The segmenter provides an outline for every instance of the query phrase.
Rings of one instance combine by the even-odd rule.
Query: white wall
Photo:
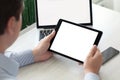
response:
[[[92,0],[93,2],[94,3],[95,3],[102,6],[112,9],[116,11],[119,11],[120,13],[120,0]],[[99,3],[98,4],[98,2],[99,2]]]
[[[104,0],[103,2],[104,6],[108,8],[113,9],[113,0]]]
[[[113,1],[114,9],[115,10],[120,12],[120,0],[115,0]]]
[[[112,9],[113,9],[113,0],[92,0],[93,2],[94,3],[95,3],[102,6]]]
[[[102,0],[92,0],[93,3],[97,3],[101,1]]]

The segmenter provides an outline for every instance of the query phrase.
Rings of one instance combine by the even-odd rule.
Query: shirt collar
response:
[[[19,64],[15,61],[14,60],[7,57],[3,54],[0,54],[0,68],[1,68],[7,72],[7,73],[11,75],[16,76],[18,72]]]

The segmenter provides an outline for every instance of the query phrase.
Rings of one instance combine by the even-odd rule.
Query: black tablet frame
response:
[[[54,40],[60,27],[62,22],[64,22],[78,26],[83,28],[88,29],[93,31],[98,32],[98,34],[95,41],[93,45],[97,45],[96,46],[98,45],[100,40],[103,33],[102,31],[88,27],[81,25],[80,25],[76,23],[72,22],[62,19],[61,18],[58,22],[56,29],[55,28],[56,33],[53,39],[51,40],[50,44],[49,51],[51,51],[55,53],[63,56],[76,61],[79,62],[83,63],[84,62],[77,59],[71,57],[63,54],[64,53],[60,53],[56,51],[50,49],[50,47],[51,47]]]

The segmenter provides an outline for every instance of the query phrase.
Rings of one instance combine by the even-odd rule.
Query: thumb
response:
[[[88,57],[93,57],[94,56],[97,49],[97,47],[98,46],[94,45],[93,46],[89,53]]]
[[[51,40],[55,35],[55,30],[53,30],[52,33],[47,36],[46,37],[48,41],[52,41]]]

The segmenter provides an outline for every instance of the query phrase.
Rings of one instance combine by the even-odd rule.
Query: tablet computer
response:
[[[84,62],[91,49],[93,45],[98,45],[99,42],[102,35],[102,31],[101,31],[91,28],[80,25],[66,20],[60,19],[57,25],[56,30],[56,34],[52,41],[51,42],[49,49],[49,50],[58,54],[66,57],[79,62]]]

